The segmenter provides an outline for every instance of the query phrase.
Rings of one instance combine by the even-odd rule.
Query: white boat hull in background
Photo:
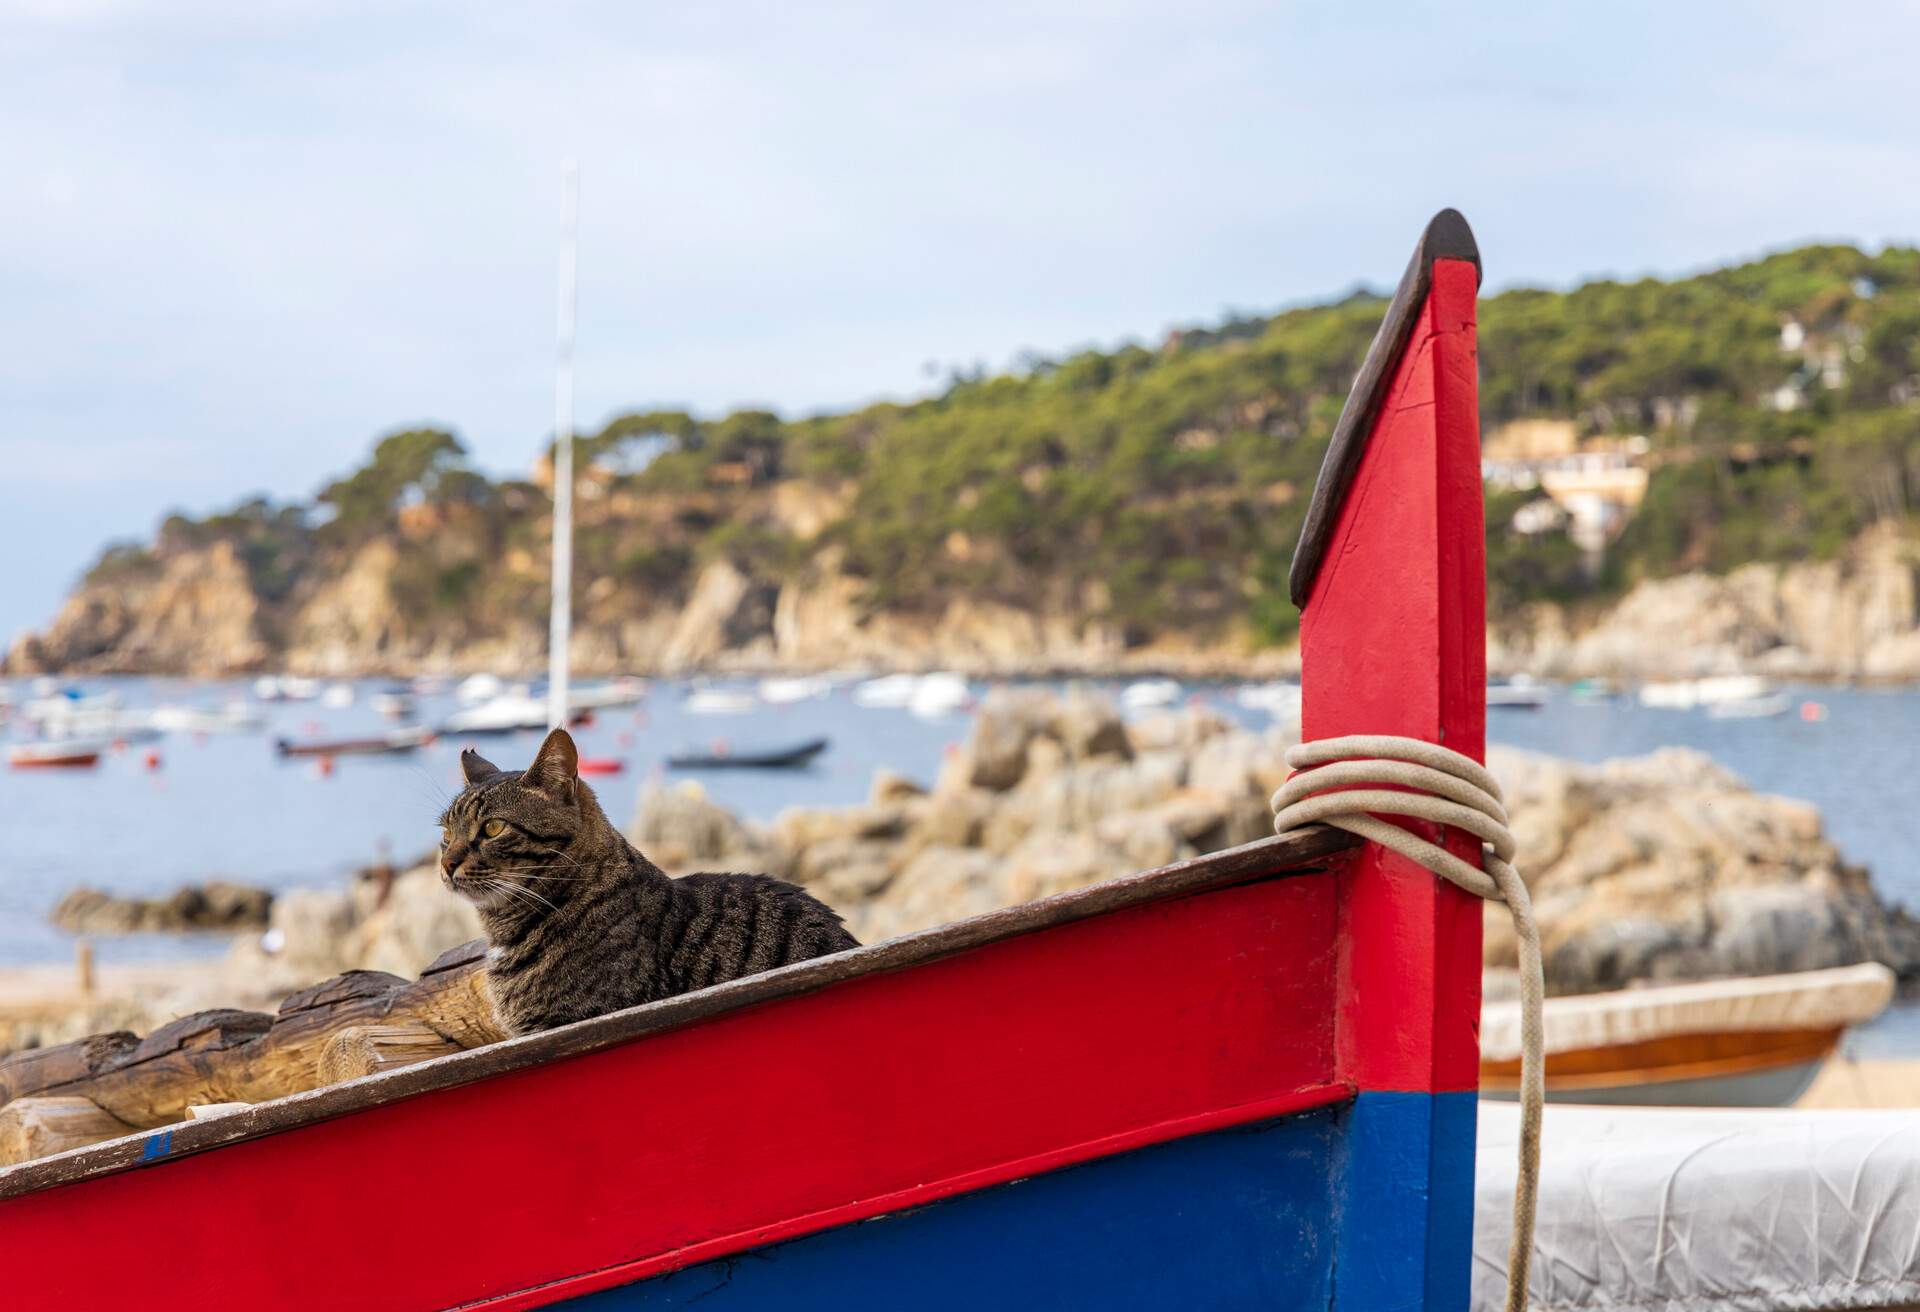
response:
[[[919,680],[916,676],[909,674],[893,674],[863,682],[854,689],[853,698],[856,704],[872,708],[904,708],[912,702]]]
[[[264,729],[267,721],[263,715],[242,705],[234,704],[217,711],[210,711],[194,707],[167,705],[156,708],[147,715],[153,728],[167,732],[202,734],[254,732]]]
[[[1184,694],[1184,688],[1176,681],[1168,679],[1145,680],[1128,685],[1121,693],[1119,699],[1121,709],[1129,713],[1163,708],[1177,703]]]
[[[510,692],[501,694],[488,701],[454,713],[448,717],[441,730],[447,734],[474,733],[499,733],[546,728],[548,708],[545,700],[524,692]]]
[[[1773,691],[1767,680],[1759,676],[1735,675],[1676,681],[1647,683],[1640,688],[1639,699],[1643,706],[1665,709],[1691,709],[1702,706],[1753,700],[1772,695]]]
[[[1301,711],[1302,694],[1300,684],[1280,681],[1242,687],[1235,694],[1236,704],[1245,709],[1264,712],[1276,718],[1297,720]]]
[[[922,676],[918,681],[907,707],[913,714],[922,718],[937,718],[966,709],[972,702],[971,690],[963,677],[957,674],[944,672]]]
[[[1717,719],[1751,719],[1774,718],[1787,714],[1792,706],[1791,700],[1784,694],[1776,693],[1766,696],[1711,703],[1707,708],[1708,716]]]
[[[686,713],[698,715],[732,715],[750,713],[757,704],[756,699],[747,692],[728,689],[701,689],[690,693],[683,704]]]
[[[765,679],[759,684],[759,694],[762,700],[770,704],[789,704],[822,698],[832,691],[832,682],[827,676],[803,676]]]

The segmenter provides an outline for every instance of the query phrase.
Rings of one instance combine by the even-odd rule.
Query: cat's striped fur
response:
[[[632,846],[604,814],[591,791],[578,777],[576,748],[566,731],[555,729],[525,771],[502,771],[470,749],[460,757],[467,786],[442,815],[440,866],[449,887],[476,905],[488,938],[487,973],[499,1021],[510,1034],[534,1032],[858,945],[834,911],[795,885],[764,875],[707,873],[670,878]]]

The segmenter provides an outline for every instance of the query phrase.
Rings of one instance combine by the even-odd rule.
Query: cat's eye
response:
[[[483,836],[487,838],[497,838],[501,836],[507,831],[508,827],[505,821],[496,818],[486,822],[481,831]]]

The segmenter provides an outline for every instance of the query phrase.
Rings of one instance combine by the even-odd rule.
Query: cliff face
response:
[[[1650,679],[1744,672],[1811,678],[1913,679],[1920,673],[1920,543],[1888,526],[1863,533],[1840,559],[1789,565],[1750,564],[1723,576],[1689,573],[1639,584],[1616,604],[1584,619],[1555,606],[1538,606],[1494,624],[1489,641],[1490,668],[1567,677],[1591,675]]]
[[[700,568],[686,598],[625,598],[626,607],[595,601],[591,580],[576,598],[575,664],[589,674],[872,667],[910,669],[950,668],[995,674],[1122,669],[1179,669],[1197,675],[1273,674],[1293,667],[1292,654],[1233,641],[1200,644],[1172,636],[1129,645],[1117,631],[1098,622],[961,597],[929,613],[904,609],[874,611],[861,604],[862,582],[838,571],[828,552],[797,580],[756,578],[725,559]],[[330,676],[422,672],[532,672],[544,667],[547,637],[543,595],[524,611],[437,626],[410,614],[392,592],[393,550],[378,543],[358,555],[348,569],[261,624],[265,606],[217,548],[170,564],[164,578],[146,586],[87,584],[76,591],[46,630],[17,639],[7,659],[9,672],[164,673],[213,677],[268,670]],[[263,628],[286,634],[282,643],[263,637]]]
[[[15,672],[79,670],[200,673],[212,674],[257,668],[269,662],[276,653],[261,628],[261,606],[243,566],[230,544],[223,543],[168,559],[154,574],[84,585],[71,596],[44,633],[25,635],[15,642],[6,667]]]
[[[1266,677],[1296,668],[1291,649],[1259,648],[1239,633],[1207,640],[1176,632],[1141,635],[1041,599],[1026,607],[961,595],[927,607],[871,608],[863,602],[864,582],[842,571],[837,550],[829,545],[787,578],[769,578],[721,558],[698,568],[686,593],[650,595],[603,580],[583,579],[576,594],[576,663],[586,673],[846,668],[952,668],[985,674],[1167,670],[1195,675]],[[513,601],[432,613],[404,600],[405,544],[378,539],[355,550],[341,566],[277,602],[259,596],[243,563],[225,542],[177,553],[146,575],[91,581],[75,591],[46,630],[17,640],[7,661],[10,672],[134,672],[218,676],[268,669],[334,676],[388,672],[535,671],[544,664],[546,631],[542,557],[481,565],[518,578]],[[1750,565],[1723,576],[1692,574],[1641,583],[1613,605],[1584,613],[1542,604],[1494,620],[1489,636],[1490,668],[1560,677],[1664,678],[1753,670],[1784,677],[1920,679],[1920,544],[1893,529],[1864,534],[1839,560],[1783,566]]]

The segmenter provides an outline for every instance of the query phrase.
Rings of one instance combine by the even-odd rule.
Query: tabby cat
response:
[[[466,786],[441,817],[440,869],[448,887],[477,906],[489,943],[487,973],[499,1022],[512,1035],[541,1030],[857,946],[836,912],[794,884],[764,875],[703,873],[670,878],[636,849],[607,818],[579,774],[576,747],[566,730],[554,729],[525,771],[500,770],[469,748],[460,755]]]

